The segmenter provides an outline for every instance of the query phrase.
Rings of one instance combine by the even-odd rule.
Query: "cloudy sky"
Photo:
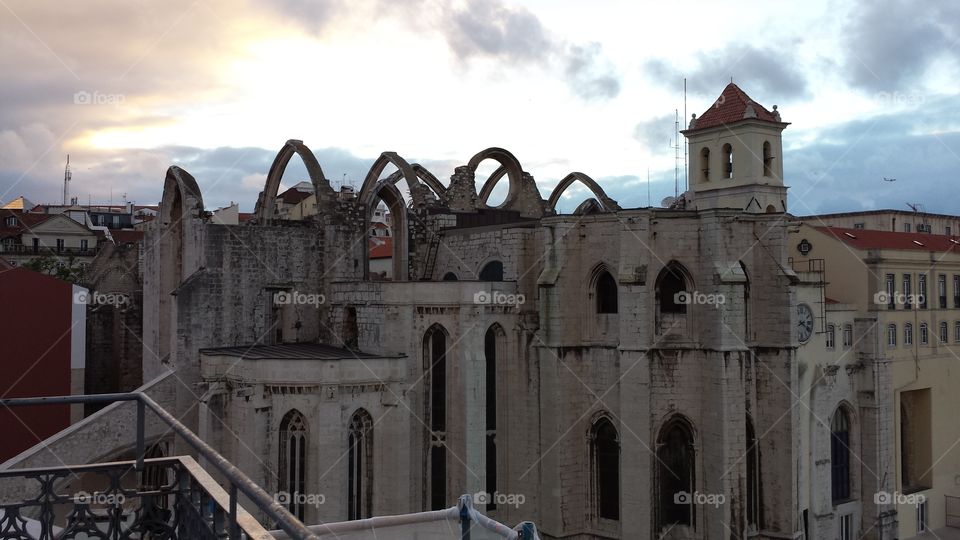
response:
[[[236,201],[251,211],[273,157],[286,139],[301,139],[315,151],[328,179],[359,185],[376,155],[389,149],[428,168],[443,181],[478,150],[495,145],[512,150],[546,193],[559,179],[575,169],[594,177],[625,207],[648,205],[647,170],[653,204],[674,191],[674,111],[683,112],[683,78],[688,80],[688,113],[702,113],[731,79],[768,109],[775,103],[790,126],[785,132],[785,174],[793,213],[906,207],[907,202],[922,203],[928,211],[960,213],[957,191],[960,162],[960,3],[883,0],[774,2],[483,0],[163,0],[92,0],[81,2],[0,0],[0,203],[22,194],[35,202],[59,202],[66,154],[71,154],[73,194],[83,202],[130,199],[145,204],[159,201],[165,169],[175,163],[195,175],[210,208]],[[295,158],[283,179],[288,186],[306,177]],[[585,194],[571,191],[566,205],[575,206]]]

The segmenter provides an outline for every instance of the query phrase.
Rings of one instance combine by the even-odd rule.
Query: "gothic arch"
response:
[[[618,203],[609,197],[599,185],[590,177],[584,173],[576,172],[572,172],[560,181],[548,198],[547,209],[556,212],[556,206],[561,196],[573,183],[578,181],[585,186],[596,196],[596,200],[605,212],[614,212],[621,209]]]
[[[427,169],[418,163],[413,163],[411,167],[421,181],[435,193],[438,199],[444,195],[446,191],[446,189],[438,179]]]
[[[365,231],[369,228],[373,213],[376,209],[378,199],[386,204],[392,216],[392,243],[393,247],[392,258],[392,281],[404,281],[408,279],[408,260],[409,256],[408,247],[408,224],[407,209],[403,197],[391,176],[377,182],[369,191],[366,202]],[[369,249],[363,249],[365,279],[369,279]]]
[[[200,217],[204,207],[200,189],[194,177],[184,170],[176,166],[170,166],[167,171],[164,184],[164,189],[159,210],[160,225],[165,228],[171,226],[175,220],[183,220],[192,214],[196,217]],[[179,199],[180,211],[174,212],[174,207]]]
[[[416,172],[410,164],[396,153],[388,151],[381,154],[371,167],[366,176],[360,191],[359,198],[360,202],[368,205],[372,203],[378,190],[377,185],[380,181],[380,176],[387,165],[391,164],[396,167],[405,180],[414,206],[419,207],[423,206],[426,202],[422,184]]]
[[[656,445],[655,478],[656,484],[656,517],[658,530],[679,525],[696,527],[696,508],[689,496],[697,490],[697,434],[694,426],[689,418],[679,413],[673,413],[665,420],[657,432]],[[677,493],[687,493],[687,498],[676,498]]]
[[[573,215],[590,215],[604,212],[602,204],[595,198],[591,197],[591,198],[586,199],[575,208]]]
[[[333,197],[333,191],[312,151],[300,140],[291,139],[287,141],[277,154],[269,170],[264,188],[255,210],[257,224],[268,224],[272,222],[278,191],[283,174],[290,160],[294,154],[299,155],[306,168],[319,204],[324,197]]]
[[[498,208],[506,207],[519,195],[523,174],[522,167],[516,157],[506,149],[492,147],[479,152],[471,158],[467,165],[471,172],[475,173],[477,168],[481,162],[487,159],[494,159],[502,165],[486,180],[478,195],[478,202],[485,206],[492,192],[503,176],[507,175],[509,182],[509,191],[507,196]]]

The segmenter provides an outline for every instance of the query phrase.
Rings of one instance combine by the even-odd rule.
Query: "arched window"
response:
[[[708,147],[703,147],[700,153],[700,166],[702,173],[702,178],[704,182],[710,182],[710,166],[709,162],[710,156],[710,151]]]
[[[947,343],[949,338],[949,333],[948,324],[945,322],[939,322],[939,343]]]
[[[596,279],[595,284],[596,306],[597,313],[604,314],[614,314],[618,312],[618,290],[616,281],[610,273],[605,270],[601,270]]]
[[[359,335],[356,307],[349,306],[345,308],[342,335],[343,344],[347,349],[356,350],[360,347],[358,345]]]
[[[355,412],[350,421],[348,443],[348,519],[352,520],[368,518],[372,516],[373,473],[373,422],[371,415],[362,408]]]
[[[751,418],[747,415],[746,422],[746,460],[747,500],[747,523],[752,526],[753,530],[758,530],[760,523],[760,455],[757,438]]]
[[[733,178],[733,169],[734,159],[732,147],[729,143],[723,145],[722,150],[723,161],[724,167],[724,178]]]
[[[896,347],[897,343],[897,328],[895,324],[889,324],[887,328],[887,335],[888,347]]]
[[[929,340],[929,335],[928,326],[926,322],[921,322],[920,327],[920,343],[924,345],[928,344]]]
[[[305,490],[307,445],[307,426],[303,415],[295,409],[288,412],[281,421],[279,433],[279,447],[278,466],[280,491],[286,494],[286,507],[295,516],[302,521],[304,517],[304,498],[306,494]]]
[[[607,417],[602,417],[593,424],[591,431],[591,447],[593,470],[595,501],[598,516],[604,519],[619,520],[620,514],[620,445],[617,430]]]
[[[851,494],[850,463],[850,423],[849,418],[844,408],[840,406],[834,414],[831,424],[831,471],[832,501],[834,505],[850,498]]]
[[[904,323],[904,345],[913,345],[913,327],[911,323]]]
[[[492,282],[503,281],[503,262],[495,260],[487,263],[480,272],[479,276],[479,280],[482,281]]]
[[[442,280],[445,281],[458,281],[458,278],[456,274],[452,272],[448,272],[443,276]]]
[[[497,492],[497,443],[496,439],[497,429],[497,356],[498,336],[503,333],[498,325],[493,325],[486,331],[484,343],[486,382],[486,476],[486,492],[492,494]],[[487,510],[496,510],[496,502],[491,498],[486,505]]]
[[[658,277],[656,285],[657,302],[661,313],[678,313],[682,314],[687,312],[687,303],[689,303],[689,294],[688,285],[683,271],[677,264],[670,264],[661,271]]]
[[[695,491],[695,451],[693,435],[688,423],[679,416],[672,418],[661,430],[657,442],[658,486],[658,521],[661,528],[669,527],[673,525],[694,525],[695,509],[692,495]]]
[[[773,176],[772,170],[773,160],[772,149],[770,144],[768,141],[764,141],[762,149],[763,165],[763,176],[768,177]]]
[[[427,456],[429,479],[429,504],[431,510],[439,510],[448,507],[446,488],[447,479],[446,458],[446,404],[447,384],[446,369],[447,335],[442,327],[435,325],[428,330],[424,337],[423,350],[425,385],[428,390],[425,412],[429,428],[428,437],[428,452]]]

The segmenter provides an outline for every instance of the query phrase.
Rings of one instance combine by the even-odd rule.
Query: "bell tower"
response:
[[[687,130],[681,131],[687,139],[689,156],[688,182],[692,193],[692,207],[696,209],[721,208],[735,208],[751,213],[773,213],[786,212],[786,187],[783,182],[782,132],[789,123],[783,122],[775,104],[772,111],[755,102],[731,81],[709,109],[699,117],[693,114]]]

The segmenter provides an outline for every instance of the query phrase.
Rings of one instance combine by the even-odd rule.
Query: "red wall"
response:
[[[73,297],[71,283],[22,268],[0,271],[0,397],[4,398],[66,395],[70,395],[70,370],[72,307]],[[4,461],[68,426],[70,420],[69,405],[0,408],[0,462]],[[72,331],[86,332],[82,324]],[[69,464],[69,456],[61,456],[62,460]]]

